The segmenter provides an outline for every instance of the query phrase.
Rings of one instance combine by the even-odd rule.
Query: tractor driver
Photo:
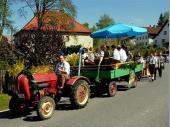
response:
[[[70,65],[65,59],[64,55],[62,54],[61,53],[58,57],[58,62],[56,66],[55,71],[61,82],[61,86],[59,83],[60,87],[59,85],[59,90],[63,89],[64,85],[66,80],[70,78]]]

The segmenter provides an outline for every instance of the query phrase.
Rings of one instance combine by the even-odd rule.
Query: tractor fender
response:
[[[22,74],[18,76],[18,85],[17,89],[19,93],[21,89],[22,91],[23,89],[22,93],[23,91],[24,95],[25,100],[30,100],[31,96],[30,90],[29,81],[27,77],[28,76],[26,76],[23,74]]]
[[[88,82],[89,85],[90,83],[89,79],[83,76],[74,76],[70,78],[70,79],[66,81],[66,85],[72,85],[70,86],[74,85],[77,80],[84,80]]]

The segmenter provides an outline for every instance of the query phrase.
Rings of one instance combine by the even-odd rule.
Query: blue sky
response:
[[[169,10],[169,1],[167,0],[72,0],[74,4],[75,4],[77,9],[77,13],[76,20],[80,22],[81,23],[88,22],[91,26],[95,24],[99,19],[101,15],[106,14],[113,18],[116,23],[122,23],[131,24],[139,26],[143,26],[156,25],[157,22],[161,12],[164,12]],[[33,12],[29,9],[27,9],[27,13],[26,17],[20,17],[18,13],[18,9],[24,5],[18,4],[14,4],[12,7],[13,12],[12,19],[14,22],[14,27],[15,25],[19,31],[33,16]]]

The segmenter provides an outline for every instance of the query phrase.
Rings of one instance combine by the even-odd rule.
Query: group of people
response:
[[[147,57],[146,62],[147,63],[146,66],[147,68],[148,66],[151,78],[152,81],[156,80],[156,77],[158,71],[159,77],[162,77],[162,71],[164,68],[164,60],[165,62],[164,56],[163,58],[161,51],[160,53],[154,52],[156,53],[151,53],[150,56]]]
[[[139,52],[136,56],[131,55],[133,54],[129,51],[126,50],[128,49],[124,46],[122,46],[118,45],[117,47],[113,45],[111,46],[112,50],[112,53],[110,53],[108,46],[104,45],[102,45],[99,50],[98,47],[93,53],[93,48],[85,49],[85,51],[82,57],[83,65],[95,65],[97,60],[98,64],[97,62],[98,65],[103,64],[110,64],[110,60],[113,63],[124,63],[133,59],[139,63],[143,64],[144,69],[143,70],[142,74],[144,75],[145,72],[148,68],[150,75],[151,79],[153,82],[156,78],[157,72],[159,72],[159,76],[162,77],[162,69],[164,69],[164,57],[163,57],[161,52],[159,53],[151,53],[150,56],[149,55],[145,61]],[[55,69],[56,74],[58,75],[61,80],[61,85],[59,86],[59,90],[63,89],[65,81],[70,78],[70,65],[65,59],[64,55],[62,54],[61,54],[57,57],[58,61],[58,62]]]
[[[86,48],[85,51],[85,52],[82,57],[82,64],[85,65],[89,65],[102,64],[106,65],[107,64],[114,63],[125,62],[129,59],[127,58],[131,55],[128,55],[126,48],[124,45],[120,46],[120,45],[117,46],[113,45],[111,46],[112,52],[110,52],[109,47],[110,46],[108,46],[104,44],[105,45],[103,45],[99,48],[97,48],[93,53],[93,48],[88,48],[90,49]]]

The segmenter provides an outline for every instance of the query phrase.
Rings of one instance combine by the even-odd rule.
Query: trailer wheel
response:
[[[51,118],[52,114],[53,115],[55,108],[55,103],[53,98],[48,96],[45,96],[41,98],[38,104],[37,115],[41,118],[39,119],[43,119],[42,120]]]
[[[27,109],[26,111],[25,104],[21,102],[18,98],[14,96],[14,97],[11,98],[9,102],[9,108],[10,112],[14,115],[18,115],[16,116],[21,115],[23,114],[27,112],[25,111],[29,112],[28,111]]]
[[[116,95],[117,90],[117,86],[115,82],[113,81],[111,82],[107,85],[107,92],[109,97],[112,97]]]
[[[72,85],[71,92],[70,101],[72,106],[75,108],[82,108],[86,106],[88,102],[90,94],[90,91],[89,86],[87,82],[88,81],[82,80],[78,80],[78,82],[77,80],[73,86]]]

